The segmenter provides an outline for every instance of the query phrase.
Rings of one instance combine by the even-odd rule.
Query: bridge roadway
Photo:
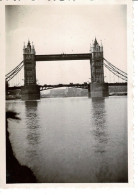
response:
[[[88,83],[78,84],[80,83],[75,84],[72,83],[68,84],[64,84],[50,85],[44,84],[46,85],[38,85],[40,89],[40,91],[51,89],[55,88],[66,87],[74,87],[79,88],[88,89],[88,85],[90,85]],[[12,90],[21,89],[22,86],[16,86],[12,87],[8,87],[8,90]]]
[[[92,55],[91,53],[87,53],[73,54],[66,54],[62,53],[64,54],[60,54],[46,55],[35,55],[35,61],[57,61],[61,60],[59,61],[66,60],[90,60],[92,56]]]
[[[89,84],[88,83],[78,84],[80,83],[75,84],[71,83],[69,84],[64,84],[50,85],[44,84],[46,85],[38,85],[40,89],[40,91],[51,89],[55,88],[66,87],[74,87],[79,88],[88,89]],[[108,86],[127,86],[127,83],[108,83]],[[12,87],[8,87],[8,90],[12,90],[21,89],[22,86],[16,86]]]

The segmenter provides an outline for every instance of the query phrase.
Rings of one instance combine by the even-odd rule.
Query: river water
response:
[[[9,126],[10,138],[13,150],[16,157],[21,165],[25,165],[31,169],[36,177],[38,183],[83,183],[124,182],[128,182],[128,166],[127,135],[127,96],[116,96],[93,100],[87,97],[69,98],[45,98],[38,101],[6,101],[6,109],[16,111],[21,119],[20,121],[9,120]]]

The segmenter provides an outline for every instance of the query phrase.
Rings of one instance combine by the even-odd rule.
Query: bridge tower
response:
[[[35,49],[33,44],[31,45],[29,40],[27,46],[24,45],[23,51],[24,67],[24,85],[21,89],[22,99],[25,100],[33,100],[40,99],[40,90],[37,84],[36,83],[36,68],[35,53]]]
[[[105,97],[109,95],[108,88],[108,83],[105,83],[104,80],[104,76],[103,59],[103,49],[102,42],[101,45],[99,45],[96,39],[96,37],[90,49],[91,55],[90,63],[91,71],[91,80],[90,91],[90,95],[92,98],[97,97]]]

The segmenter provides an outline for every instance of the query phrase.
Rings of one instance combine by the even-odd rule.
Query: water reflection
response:
[[[111,175],[109,168],[109,164],[107,158],[108,158],[107,151],[107,147],[109,139],[109,135],[108,130],[106,117],[105,98],[101,98],[99,99],[92,99],[92,105],[91,109],[92,117],[92,134],[94,139],[94,143],[95,143],[93,148],[95,153],[95,156],[97,164],[95,167],[95,175],[97,182],[104,182],[109,181],[109,175]]]
[[[39,118],[37,110],[38,102],[36,101],[26,101],[25,103],[26,113],[25,111],[26,117],[26,125],[28,130],[27,133],[28,133],[27,136],[28,143],[31,145],[34,145],[39,144],[40,136],[40,129]]]
[[[105,148],[109,138],[107,128],[106,114],[105,103],[105,99],[98,99],[96,100],[92,100],[92,106],[91,110],[92,116],[91,114],[92,118],[92,124],[93,130],[92,128],[92,133],[94,136],[96,143],[96,149],[98,146],[98,148],[100,147],[102,151],[102,153]]]
[[[11,130],[12,134],[11,136],[15,151],[21,163],[31,168],[37,178],[37,182],[68,182],[66,183],[78,182],[82,183],[87,182],[127,182],[127,133],[126,118],[127,120],[126,111],[127,99],[123,97],[113,97],[111,98],[106,98],[93,100],[84,98],[72,98],[42,99],[38,101],[17,102],[16,111],[19,112],[22,119],[18,126],[21,131],[17,131],[17,124],[11,124]],[[9,102],[11,108],[14,107],[13,102]]]
[[[25,104],[25,113],[27,134],[26,139],[28,142],[28,146],[29,144],[27,151],[26,156],[28,160],[27,163],[29,167],[33,170],[34,168],[34,164],[31,163],[31,161],[35,161],[33,162],[37,161],[35,160],[39,161],[39,157],[38,159],[39,153],[39,146],[38,148],[40,141],[40,131],[41,133],[40,121],[38,111],[38,106],[39,102],[37,101],[26,101]]]

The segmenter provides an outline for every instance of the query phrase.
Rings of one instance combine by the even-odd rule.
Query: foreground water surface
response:
[[[6,105],[6,109],[15,111],[19,113],[20,121],[9,120],[9,126],[10,138],[13,150],[16,157],[21,165],[25,165],[31,169],[36,177],[38,183],[57,183],[55,182],[70,183],[111,182],[128,182],[128,163],[127,140],[127,99],[126,95],[121,97],[110,97],[102,99],[92,100],[86,97],[42,99],[38,101],[7,101]]]

